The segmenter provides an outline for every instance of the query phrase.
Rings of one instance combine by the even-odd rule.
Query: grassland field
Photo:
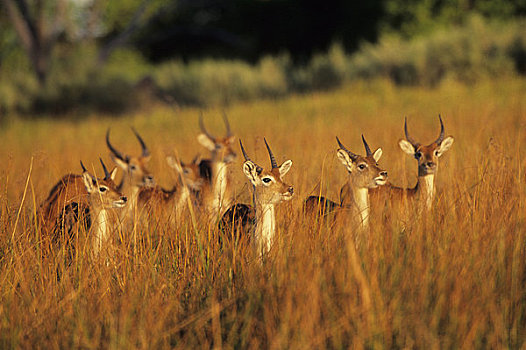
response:
[[[59,255],[43,256],[33,218],[35,210],[61,175],[81,172],[79,159],[100,175],[99,156],[112,165],[104,139],[107,128],[111,128],[112,143],[126,153],[139,154],[140,148],[129,127],[136,127],[152,152],[150,168],[159,184],[169,189],[176,180],[164,158],[176,152],[182,160],[190,161],[198,152],[207,157],[207,151],[197,143],[199,110],[156,106],[124,116],[90,115],[74,121],[41,118],[33,120],[13,118],[0,125],[0,348],[106,348],[110,349],[153,348],[247,348],[251,349],[382,348],[524,348],[526,344],[526,159],[526,79],[507,77],[466,85],[447,80],[435,88],[399,88],[386,81],[357,82],[335,91],[238,104],[202,111],[210,133],[223,134],[222,112],[226,110],[235,136],[241,138],[252,159],[263,166],[270,165],[262,137],[268,140],[279,163],[290,158],[294,164],[284,180],[294,186],[294,200],[277,207],[278,235],[268,258],[261,265],[250,250],[222,250],[217,241],[218,232],[213,224],[186,220],[174,227],[160,222],[139,230],[141,239],[133,245],[127,232],[117,232],[111,241],[116,253],[110,265],[92,258],[85,248],[68,267]],[[404,218],[404,225],[382,219],[383,214],[373,210],[371,231],[365,243],[352,239],[352,227],[331,227],[323,223],[307,224],[300,210],[306,196],[319,193],[336,200],[347,173],[336,157],[337,135],[352,152],[364,154],[361,133],[373,148],[382,147],[384,152],[379,164],[388,171],[391,183],[413,187],[417,176],[416,161],[398,148],[406,115],[412,136],[425,143],[433,141],[439,134],[438,113],[444,119],[446,134],[456,138],[452,148],[440,158],[433,210],[422,214],[410,209],[394,216]],[[242,157],[236,143],[238,158],[232,168],[235,192],[241,202],[249,203],[249,187],[241,169]]]

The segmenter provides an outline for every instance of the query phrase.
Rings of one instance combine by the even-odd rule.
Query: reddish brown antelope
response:
[[[444,125],[441,116],[439,115],[440,126],[441,128],[440,133],[437,139],[427,146],[415,141],[409,134],[407,126],[407,118],[405,119],[404,128],[406,139],[400,139],[399,144],[400,148],[406,153],[414,157],[418,163],[418,179],[414,188],[403,188],[394,186],[389,183],[380,188],[370,190],[371,200],[379,204],[386,201],[400,201],[403,199],[420,202],[426,210],[431,209],[435,192],[435,187],[434,182],[438,167],[438,158],[452,146],[454,139],[452,136],[445,137]]]
[[[197,205],[197,201],[205,184],[204,179],[200,176],[199,169],[200,158],[196,157],[191,163],[186,164],[182,162],[178,162],[174,157],[170,156],[166,158],[168,164],[175,172],[177,182],[173,188],[169,190],[164,189],[158,186],[143,188],[139,191],[138,200],[138,208],[146,208],[150,212],[157,209],[166,214],[172,224],[180,222],[183,213],[189,202],[193,205]]]
[[[366,156],[364,157],[349,151],[336,137],[339,147],[337,154],[339,159],[345,167],[349,175],[347,182],[342,187],[340,193],[340,204],[336,203],[324,197],[312,196],[308,197],[305,203],[305,212],[310,215],[314,215],[320,213],[323,215],[336,211],[336,217],[341,217],[344,212],[353,218],[358,218],[358,221],[363,228],[368,228],[369,213],[370,209],[368,190],[385,184],[387,179],[387,172],[379,167],[377,163],[383,153],[380,147],[373,153],[362,134],[362,139],[366,152]]]
[[[110,154],[114,162],[123,170],[124,174],[120,183],[118,189],[128,197],[129,203],[122,214],[124,219],[132,219],[138,217],[137,205],[139,192],[141,188],[149,187],[153,187],[155,183],[153,177],[147,167],[150,157],[150,153],[145,143],[136,130],[132,128],[133,132],[141,145],[142,153],[140,156],[130,156],[122,153],[110,144],[110,129],[106,134],[106,143],[111,153]]]
[[[82,175],[69,174],[63,177],[52,189],[48,197],[41,206],[37,214],[44,235],[49,237],[53,243],[59,241],[62,234],[66,244],[72,244],[71,239],[80,228],[92,232],[93,237],[92,246],[94,254],[98,253],[111,232],[111,225],[117,222],[110,215],[110,209],[125,207],[127,200],[118,190],[114,182],[116,168],[109,172],[100,159],[105,174],[105,178],[96,178],[89,173],[81,162],[83,171]]]
[[[234,229],[238,234],[243,234],[249,237],[253,235],[259,253],[263,253],[270,250],[275,233],[276,228],[275,213],[275,205],[291,199],[293,195],[293,187],[283,182],[283,177],[290,169],[292,165],[292,161],[288,160],[278,166],[275,158],[265,139],[265,144],[269,154],[271,162],[271,170],[265,170],[250,159],[244,149],[240,140],[240,146],[245,159],[243,166],[243,171],[245,175],[250,181],[253,187],[253,191],[254,207],[243,204],[237,204],[233,206],[223,215],[221,223],[223,228],[227,231],[225,235],[228,237],[230,229]]]
[[[199,125],[202,132],[197,138],[200,144],[206,148],[211,152],[211,159],[202,159],[199,165],[201,177],[209,184],[203,188],[200,198],[200,203],[206,213],[209,217],[214,219],[220,216],[232,203],[232,193],[229,172],[229,166],[236,159],[237,155],[232,148],[234,140],[226,114],[224,114],[223,118],[226,128],[226,136],[221,139],[210,134],[206,129],[203,122],[202,115],[199,116]]]

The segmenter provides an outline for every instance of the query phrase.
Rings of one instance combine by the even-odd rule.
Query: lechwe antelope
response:
[[[166,160],[169,166],[174,170],[177,181],[174,187],[170,191],[158,186],[143,188],[139,191],[138,200],[138,208],[146,208],[150,211],[154,211],[157,209],[162,213],[166,214],[172,224],[179,222],[185,209],[189,205],[196,205],[201,192],[204,186],[204,179],[200,176],[199,169],[200,158],[196,157],[191,163],[186,164],[178,161],[173,156],[168,156]],[[160,218],[157,214],[156,218]]]
[[[357,218],[362,228],[367,228],[368,226],[370,207],[368,190],[385,184],[387,180],[387,172],[378,166],[378,162],[382,154],[382,150],[380,147],[373,153],[362,134],[362,139],[366,152],[366,156],[364,157],[349,151],[336,137],[339,147],[337,154],[338,158],[346,168],[349,174],[347,182],[342,187],[340,193],[340,204],[336,203],[324,197],[312,196],[308,197],[305,203],[305,211],[307,215],[326,214],[336,211],[335,215],[338,219]]]
[[[117,223],[116,216],[112,216],[111,210],[115,208],[124,208],[128,199],[120,193],[114,182],[116,167],[110,173],[100,159],[105,174],[105,178],[96,178],[89,173],[81,162],[83,171],[82,175],[70,174],[66,175],[54,186],[45,202],[41,206],[39,212],[37,213],[44,235],[50,237],[51,241],[57,243],[62,236],[66,243],[74,247],[73,237],[82,228],[93,235],[92,247],[94,253],[98,254],[103,244],[108,238],[111,231]]]
[[[276,228],[275,215],[275,205],[284,201],[290,200],[293,195],[293,187],[283,182],[283,177],[290,169],[292,165],[292,161],[288,160],[278,166],[275,158],[265,139],[265,144],[269,154],[271,162],[271,171],[265,170],[250,159],[246,153],[240,139],[240,146],[245,159],[243,166],[243,171],[253,186],[253,191],[254,207],[243,204],[237,204],[233,206],[223,215],[221,223],[223,228],[228,232],[224,234],[228,237],[230,229],[233,229],[239,233],[254,237],[258,253],[263,253],[270,250],[275,233]]]
[[[201,177],[208,183],[204,188],[200,196],[200,203],[203,208],[205,213],[211,218],[216,218],[221,216],[224,211],[231,205],[233,196],[230,183],[229,166],[236,159],[237,155],[232,148],[234,140],[226,114],[224,114],[223,118],[226,128],[226,135],[222,138],[215,137],[208,132],[205,127],[203,122],[202,115],[199,116],[199,125],[202,132],[197,138],[200,144],[206,148],[211,152],[211,159],[202,159],[199,165]]]
[[[399,144],[400,148],[406,153],[414,157],[418,163],[418,180],[415,187],[411,188],[402,188],[394,186],[389,183],[381,188],[371,190],[370,194],[372,201],[378,202],[394,200],[401,200],[405,198],[409,200],[415,200],[423,204],[424,208],[428,210],[431,209],[435,192],[434,180],[438,167],[438,158],[452,146],[454,139],[452,136],[445,137],[444,126],[441,116],[439,115],[440,126],[441,128],[438,138],[433,142],[426,146],[415,141],[409,134],[407,127],[407,118],[405,119],[404,128],[406,139],[400,139]]]
[[[128,197],[129,203],[122,214],[123,219],[135,219],[138,213],[137,210],[138,196],[140,189],[146,187],[153,187],[155,183],[153,177],[147,168],[147,164],[150,159],[150,153],[145,143],[136,130],[132,128],[133,132],[141,145],[142,153],[140,156],[132,156],[126,155],[117,150],[110,142],[110,129],[106,134],[106,143],[110,151],[111,157],[118,167],[122,169],[124,173],[118,189]]]

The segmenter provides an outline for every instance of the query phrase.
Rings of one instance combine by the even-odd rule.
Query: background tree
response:
[[[23,49],[30,61],[37,79],[41,86],[45,85],[49,73],[51,56],[55,47],[58,43],[71,44],[77,44],[100,39],[103,43],[98,56],[98,65],[103,64],[107,59],[113,50],[127,43],[131,37],[160,7],[166,1],[158,0],[118,0],[106,1],[102,0],[82,1],[75,2],[66,0],[0,0],[4,6],[8,17]]]

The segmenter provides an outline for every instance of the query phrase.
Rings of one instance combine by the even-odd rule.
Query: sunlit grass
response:
[[[265,166],[269,164],[262,138],[266,136],[279,162],[292,158],[294,166],[285,179],[295,187],[295,199],[278,207],[278,238],[265,264],[260,264],[251,250],[240,247],[221,251],[215,226],[200,222],[196,231],[189,219],[172,228],[152,218],[134,248],[128,232],[116,232],[113,244],[115,253],[110,264],[91,258],[85,249],[68,268],[58,256],[43,256],[32,215],[58,178],[68,172],[80,173],[79,159],[98,170],[98,156],[111,165],[104,139],[107,128],[112,129],[112,143],[124,152],[138,154],[141,149],[129,127],[137,128],[152,151],[151,169],[162,186],[171,188],[175,178],[163,158],[175,150],[187,162],[198,152],[207,153],[196,141],[198,110],[157,107],[120,118],[93,116],[75,122],[13,119],[1,126],[0,181],[0,343],[2,348],[76,348],[194,348],[198,347],[253,348],[303,348],[394,347],[445,348],[457,347],[520,348],[526,340],[525,190],[526,102],[526,80],[506,79],[466,86],[445,80],[437,89],[397,88],[384,80],[347,85],[335,92],[293,96],[285,99],[233,105],[226,110],[235,134],[241,138],[254,161]],[[383,220],[374,211],[370,238],[355,240],[352,228],[332,228],[325,225],[306,225],[300,210],[304,197],[320,192],[336,200],[346,172],[335,156],[337,135],[353,152],[364,153],[360,137],[363,132],[371,146],[385,150],[380,163],[394,184],[413,186],[416,181],[416,161],[399,150],[397,140],[403,137],[403,118],[407,115],[412,135],[423,142],[430,142],[439,134],[438,113],[444,118],[446,133],[456,137],[452,148],[440,159],[435,206],[431,212],[417,217],[414,212],[395,214],[407,220],[405,225]],[[248,203],[250,198],[241,169],[241,154],[232,170],[240,200]],[[203,111],[208,130],[219,135],[224,132],[220,110]]]

